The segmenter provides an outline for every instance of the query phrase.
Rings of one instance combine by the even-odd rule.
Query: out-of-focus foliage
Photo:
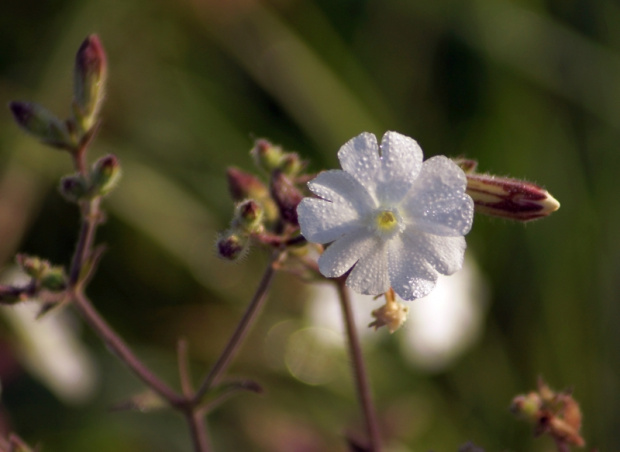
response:
[[[555,388],[571,386],[584,414],[583,436],[593,448],[620,450],[620,329],[620,220],[618,176],[620,169],[620,5],[612,0],[476,0],[472,1],[340,0],[52,0],[5,0],[0,15],[0,103],[21,99],[39,102],[61,116],[68,116],[73,54],[86,35],[98,32],[109,56],[109,84],[102,130],[93,148],[96,157],[113,151],[121,160],[125,179],[105,203],[110,216],[99,237],[111,246],[89,291],[97,306],[151,365],[175,381],[175,338],[188,337],[197,375],[215,359],[257,283],[265,256],[258,252],[234,267],[214,258],[215,231],[225,228],[233,208],[226,191],[225,168],[230,165],[252,169],[248,152],[255,137],[264,136],[309,158],[314,170],[335,167],[338,146],[359,132],[395,130],[418,139],[427,156],[443,154],[477,159],[480,170],[526,178],[545,185],[563,206],[549,218],[526,225],[477,217],[467,243],[492,288],[488,316],[480,341],[449,368],[433,375],[409,365],[387,333],[366,355],[384,431],[392,437],[394,450],[453,451],[469,439],[488,450],[546,451],[553,447],[547,439],[533,440],[527,425],[515,422],[507,410],[512,397],[531,388],[540,374]],[[222,406],[209,419],[216,447],[221,451],[343,450],[343,434],[359,417],[345,355],[332,367],[337,377],[322,385],[309,386],[289,375],[277,340],[263,338],[304,327],[302,286],[290,278],[280,278],[264,314],[231,372],[259,380],[268,391],[266,396],[242,395]],[[0,330],[1,425],[49,451],[155,451],[190,450],[182,420],[171,414],[108,413],[106,407],[131,395],[141,387],[87,330],[81,334],[99,366],[100,387],[86,406],[66,406],[19,365],[13,334],[6,323]],[[18,131],[7,108],[0,116],[0,267],[7,268],[18,250],[67,264],[77,232],[78,214],[56,192],[57,179],[71,171],[69,158],[35,142]]]

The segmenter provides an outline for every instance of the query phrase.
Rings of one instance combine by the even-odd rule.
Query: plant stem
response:
[[[360,405],[362,409],[370,446],[370,451],[375,452],[381,452],[381,443],[379,430],[371,395],[370,387],[368,377],[365,368],[358,334],[355,325],[354,317],[351,307],[350,295],[345,283],[345,278],[338,278],[336,282],[346,328],[355,381]]]
[[[185,412],[186,421],[188,424],[195,452],[210,452],[211,448],[205,426],[204,415],[204,411],[193,406],[192,409]]]
[[[81,289],[77,288],[72,292],[72,297],[75,306],[86,321],[112,352],[123,362],[149,387],[170,403],[174,407],[181,407],[187,404],[186,399],[178,394],[165,383],[157,377],[151,370],[147,368],[95,309]]]
[[[70,285],[71,289],[69,293],[76,307],[87,322],[110,349],[148,386],[169,402],[173,406],[177,407],[188,404],[186,398],[179,395],[150,371],[139,359],[101,316],[84,293],[80,277],[84,265],[89,259],[92,252],[96,229],[100,223],[101,213],[99,209],[100,198],[95,198],[82,207],[83,220],[70,271]]]
[[[238,351],[242,342],[249,332],[250,329],[262,307],[267,297],[267,293],[273,279],[275,273],[274,264],[280,256],[280,251],[275,251],[272,255],[257,289],[245,312],[225,348],[212,368],[201,384],[194,397],[194,403],[199,403],[202,398],[211,387],[216,384],[228,367],[232,359]]]

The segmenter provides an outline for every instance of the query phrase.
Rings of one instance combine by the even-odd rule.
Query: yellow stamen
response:
[[[379,229],[386,231],[390,230],[397,226],[398,222],[396,217],[393,212],[389,211],[382,211],[377,215],[376,220],[377,225]]]

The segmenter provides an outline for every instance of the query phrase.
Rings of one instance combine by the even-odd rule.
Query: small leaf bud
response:
[[[491,176],[492,175],[466,173],[467,181],[467,194],[472,197],[474,204],[477,213],[525,222],[547,216],[559,209],[560,203],[544,189],[532,183],[516,179]]]
[[[86,197],[89,191],[88,189],[88,185],[84,178],[81,174],[76,173],[76,174],[61,178],[59,189],[60,193],[67,201],[75,203]]]
[[[241,201],[249,198],[256,199],[263,199],[269,195],[269,191],[265,184],[252,174],[234,167],[227,168],[227,177],[229,190],[234,201]]]
[[[72,149],[74,145],[66,124],[39,104],[27,102],[14,101],[9,103],[9,107],[17,124],[24,130],[41,141],[53,147],[64,149]]]
[[[280,167],[280,164],[283,156],[283,152],[280,146],[276,146],[264,139],[257,139],[253,148],[250,152],[255,161],[255,164],[260,168],[269,173]]]
[[[237,205],[233,222],[234,225],[239,228],[248,233],[258,233],[262,231],[263,227],[263,223],[264,211],[260,204],[251,199],[242,202]]]
[[[294,185],[288,177],[279,171],[274,171],[271,181],[271,186],[270,188],[271,194],[279,209],[282,220],[295,226],[298,226],[297,207],[303,198],[303,196],[299,189]]]
[[[218,239],[216,244],[218,255],[223,258],[229,260],[236,260],[244,256],[249,248],[249,237],[243,234],[240,234],[234,231],[225,231]]]
[[[84,40],[79,49],[76,56],[74,71],[74,112],[76,116],[76,121],[82,131],[85,132],[89,131],[97,119],[101,106],[101,102],[104,96],[107,71],[107,59],[101,42],[97,35],[90,35]]]
[[[93,195],[98,195],[103,196],[110,192],[117,184],[121,176],[121,169],[120,164],[116,156],[112,154],[109,154],[96,161],[91,172],[92,184],[92,189]]]

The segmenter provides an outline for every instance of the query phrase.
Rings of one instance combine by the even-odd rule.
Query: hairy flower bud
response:
[[[283,152],[280,146],[273,145],[272,143],[264,139],[257,139],[253,148],[250,152],[255,161],[255,164],[260,168],[269,173],[280,167],[281,161],[283,156]]]
[[[229,190],[234,201],[240,201],[251,198],[254,199],[262,199],[268,196],[269,192],[265,184],[252,174],[234,167],[229,167],[227,170],[227,177]]]
[[[88,194],[88,187],[87,183],[82,175],[78,173],[61,178],[59,188],[60,193],[67,201],[75,203],[86,197]]]
[[[74,70],[74,108],[77,122],[82,131],[86,132],[91,129],[96,120],[101,107],[101,102],[104,96],[106,76],[107,76],[107,61],[104,49],[97,35],[90,35],[84,41],[77,52]]]
[[[14,101],[9,103],[9,107],[17,124],[24,130],[48,145],[58,148],[65,149],[72,149],[73,145],[70,134],[65,123],[58,118],[39,104],[26,102]]]
[[[466,192],[474,201],[475,211],[482,214],[510,219],[524,222],[544,217],[549,215],[560,207],[559,202],[544,189],[532,183],[517,179],[498,177],[484,174],[466,173],[467,181],[467,188]]]
[[[218,255],[222,258],[229,260],[237,260],[245,255],[249,247],[249,237],[243,234],[240,234],[231,230],[223,233],[218,239],[216,245]]]
[[[119,182],[121,175],[121,168],[117,156],[110,154],[96,161],[91,172],[92,184],[92,191],[93,195],[98,195],[103,196],[110,192]]]
[[[278,168],[289,177],[294,177],[298,175],[305,165],[297,153],[287,153],[283,155]]]
[[[271,185],[271,194],[279,209],[282,220],[297,227],[298,223],[297,207],[303,198],[303,196],[298,188],[293,184],[289,178],[279,171],[275,171],[272,176]]]
[[[41,284],[41,287],[51,291],[60,291],[65,289],[67,285],[67,278],[63,268],[59,266],[53,266],[48,269],[42,276],[40,280]]]
[[[50,263],[46,260],[40,258],[36,256],[31,256],[24,254],[17,254],[16,259],[17,263],[26,274],[31,277],[35,279],[40,279],[51,267]]]
[[[254,200],[250,199],[242,202],[237,205],[233,221],[233,225],[248,233],[257,233],[262,231],[263,227],[264,209]]]

